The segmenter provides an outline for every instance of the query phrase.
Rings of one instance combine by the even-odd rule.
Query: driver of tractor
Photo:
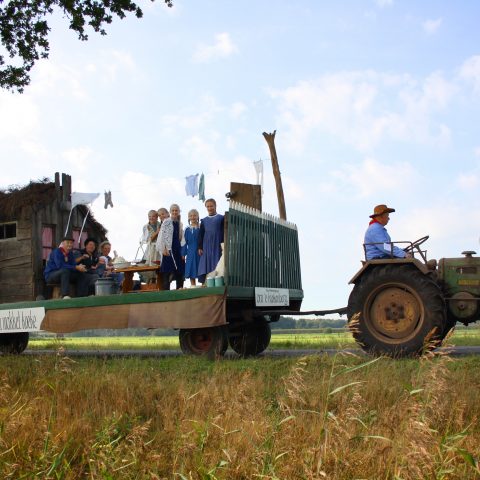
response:
[[[366,260],[389,258],[395,257],[398,258],[411,258],[411,254],[396,246],[392,245],[390,237],[385,227],[389,221],[389,214],[396,211],[383,204],[375,206],[374,213],[369,217],[372,219],[365,234],[364,241]]]

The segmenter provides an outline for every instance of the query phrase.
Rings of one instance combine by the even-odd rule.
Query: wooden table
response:
[[[122,285],[122,292],[127,293],[133,291],[133,277],[134,273],[151,272],[156,272],[156,285],[158,290],[162,290],[162,284],[160,272],[160,266],[155,265],[153,266],[139,265],[122,268],[118,268],[113,271],[118,272],[124,273],[124,279]]]

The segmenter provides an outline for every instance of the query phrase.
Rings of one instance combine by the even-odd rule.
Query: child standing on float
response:
[[[209,215],[201,220],[198,248],[198,252],[200,256],[198,271],[199,282],[204,283],[207,274],[214,271],[222,254],[221,244],[224,240],[224,219],[223,215],[217,213],[216,208],[216,201],[212,198],[205,200],[205,206]]]
[[[159,210],[162,222],[156,245],[157,250],[162,256],[160,270],[162,277],[163,290],[169,290],[171,281],[175,280],[177,289],[183,288],[185,263],[182,257],[183,227],[180,221],[180,207],[176,204],[172,204],[169,213],[163,208]]]
[[[159,264],[159,256],[156,250],[155,245],[160,228],[160,223],[158,220],[158,213],[154,210],[150,210],[148,213],[148,223],[143,227],[143,231],[141,239],[141,243],[146,245],[146,249],[144,257],[147,265]]]
[[[199,223],[199,212],[195,209],[193,209],[188,212],[188,221],[189,225],[185,230],[184,234],[185,244],[182,251],[183,256],[186,257],[185,272],[185,278],[189,278],[192,286],[196,285],[196,279],[198,275],[198,267],[200,259],[198,252],[198,241],[200,232]]]

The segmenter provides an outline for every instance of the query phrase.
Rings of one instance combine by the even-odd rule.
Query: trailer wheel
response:
[[[230,330],[229,341],[231,347],[235,352],[243,357],[254,356],[263,352],[269,345],[271,338],[271,331],[269,323],[263,317],[249,324],[237,327],[233,326]]]
[[[29,332],[16,332],[14,333],[8,333],[0,334],[0,352],[7,354],[19,354],[23,352],[26,348],[28,344],[29,340]]]
[[[179,334],[180,347],[183,353],[191,355],[203,355],[213,359],[224,355],[228,347],[228,340],[225,326],[218,327],[213,327],[193,329],[180,329]]]
[[[354,337],[361,347],[370,354],[396,357],[417,356],[443,339],[447,323],[445,303],[439,286],[428,277],[416,269],[403,265],[391,265],[377,266],[366,272],[351,292],[348,304],[347,313],[350,327]],[[352,322],[353,318],[358,318],[357,322]],[[424,345],[428,339],[430,345]]]

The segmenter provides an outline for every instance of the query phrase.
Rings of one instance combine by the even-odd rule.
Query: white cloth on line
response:
[[[194,174],[196,175],[192,175],[185,177],[186,181],[185,189],[186,191],[187,196],[190,196],[195,197],[198,193],[198,180],[199,174]]]
[[[263,195],[263,160],[259,159],[261,160],[255,161],[253,163],[255,168],[257,184],[261,184],[261,191]]]

